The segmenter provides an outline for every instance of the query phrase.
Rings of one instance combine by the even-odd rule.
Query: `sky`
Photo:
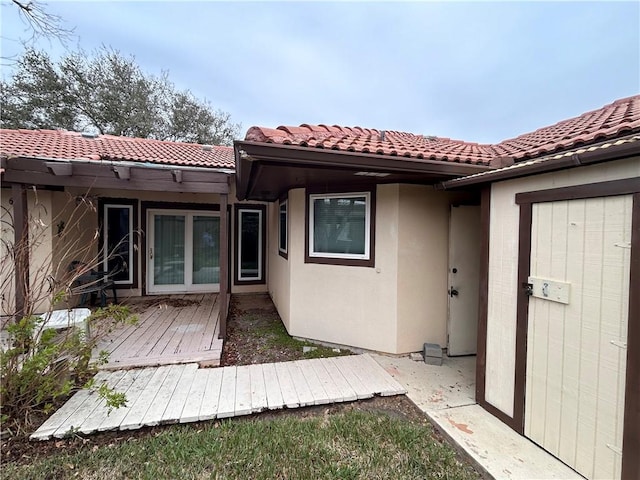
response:
[[[46,10],[63,18],[65,27],[74,29],[75,37],[65,44],[40,38],[35,45],[55,58],[80,48],[90,53],[104,44],[134,58],[146,73],[157,75],[166,70],[172,83],[230,114],[233,121],[242,124],[241,138],[252,125],[275,128],[280,125],[320,124],[352,126],[401,131],[493,144],[601,107],[617,99],[640,94],[640,2],[547,2],[456,2],[383,2],[375,1],[328,2],[114,1],[47,1]],[[23,52],[20,40],[30,37],[26,26],[9,0],[1,0],[0,47],[3,59]],[[2,77],[7,80],[12,68],[3,64]]]

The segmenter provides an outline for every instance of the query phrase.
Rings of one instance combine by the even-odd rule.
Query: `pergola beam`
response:
[[[28,223],[28,215],[27,192],[24,185],[12,184],[13,219],[14,235],[15,289],[15,312],[18,320],[27,313],[27,308],[29,300],[29,246]]]

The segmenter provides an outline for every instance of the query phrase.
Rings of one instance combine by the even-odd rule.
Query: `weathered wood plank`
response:
[[[284,405],[284,401],[277,374],[275,368],[275,363],[262,364],[268,407],[270,409],[281,409]]]
[[[275,368],[284,403],[289,408],[295,408],[299,406],[299,401],[293,380],[287,364],[286,362],[282,363],[276,363]]]
[[[314,404],[314,397],[299,363],[294,361],[295,362],[284,362],[283,365],[287,367],[291,376],[298,400],[300,406],[309,406]]]
[[[153,374],[148,383],[140,393],[136,402],[132,406],[120,425],[120,430],[131,429],[135,429],[140,428],[143,424],[143,420],[146,415],[148,410],[153,403],[171,367],[164,366],[153,370]]]
[[[251,390],[251,408],[253,413],[257,413],[266,410],[268,407],[267,396],[265,382],[262,365],[260,364],[249,366]]]
[[[385,369],[368,354],[362,355],[362,357],[371,364],[373,370],[378,377],[378,381],[387,387],[379,393],[383,396],[398,395],[404,395],[407,391],[397,380],[387,373]]]
[[[109,430],[118,429],[130,411],[135,405],[139,397],[156,371],[152,367],[135,372],[128,372],[124,375],[130,375],[134,376],[133,382],[126,392],[127,406],[116,409],[110,414],[98,430],[104,431]]]
[[[250,414],[252,410],[251,397],[252,399],[251,390],[251,381],[249,369],[249,366],[238,366],[236,372],[236,391],[235,398],[234,415],[237,416]]]
[[[188,395],[182,412],[180,418],[180,423],[184,423],[198,421],[208,380],[208,371],[201,369],[196,371],[195,377]]]
[[[343,357],[335,357],[327,359],[336,366],[342,375],[344,377],[356,394],[358,399],[364,399],[373,397],[373,393],[362,383],[362,381],[355,371],[357,367],[351,359],[354,356],[347,356]]]
[[[212,369],[204,369],[208,374],[208,378],[203,400],[199,414],[199,421],[214,419],[218,411],[219,400],[221,393],[223,369],[221,368],[216,368]]]
[[[163,415],[162,423],[171,423],[179,421],[183,409],[197,370],[198,370],[197,364],[188,364],[185,367],[176,385],[176,386]]]
[[[107,370],[124,369],[138,367],[148,367],[166,365],[197,363],[206,362],[208,366],[215,366],[219,365],[221,354],[221,350],[211,350],[203,352],[189,352],[177,355],[163,355],[155,357],[146,357],[142,358],[138,357],[126,358],[122,358],[114,363],[108,363],[100,368]]]
[[[324,367],[324,363],[318,359],[309,359],[308,363],[314,370],[316,376],[326,395],[326,403],[340,402],[344,401],[344,397],[339,387]],[[352,392],[351,392],[354,396],[356,395]]]
[[[341,372],[335,362],[331,359],[323,359],[322,365],[338,389],[344,401],[354,401],[358,399],[358,395]]]
[[[223,370],[222,384],[218,407],[217,418],[223,418],[232,417],[235,411],[236,379],[236,375],[237,367],[233,366],[228,367],[224,367]]]
[[[142,421],[143,424],[150,426],[158,425],[162,422],[164,413],[170,401],[177,384],[187,365],[173,365],[175,366],[170,366],[162,384],[159,389],[153,402],[149,407]]]
[[[367,354],[355,356],[355,358],[362,367],[360,371],[368,377],[374,391],[382,396],[388,396],[406,393],[405,389],[396,381],[372,358]]]
[[[79,427],[79,431],[84,434],[89,434],[98,430],[100,426],[108,416],[110,412],[109,408],[107,408],[105,399],[101,399],[98,403],[97,407],[85,420]],[[116,391],[123,392],[127,390],[130,385],[128,382],[122,382],[126,372],[124,371],[115,371],[108,377],[107,384]]]
[[[304,377],[305,381],[308,386],[314,404],[316,405],[329,403],[331,401],[324,389],[322,384],[316,372],[312,363],[307,360],[293,362],[299,367],[300,371]]]
[[[216,294],[209,294],[203,298],[194,316],[194,322],[199,323],[204,325],[204,328],[200,331],[191,336],[190,341],[183,344],[181,348],[187,351],[203,351],[208,350],[213,338],[213,332],[215,329],[215,325],[211,326],[211,322],[216,322],[211,317],[216,304],[217,296]]]
[[[74,414],[91,395],[89,390],[83,389],[72,396],[70,400],[66,402],[63,406],[51,415],[31,436],[32,439],[45,440],[50,438],[57,429],[67,421],[70,416]],[[94,382],[102,382],[110,375],[106,372],[98,372],[94,378]]]

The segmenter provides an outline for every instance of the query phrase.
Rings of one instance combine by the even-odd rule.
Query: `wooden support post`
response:
[[[220,240],[219,250],[220,256],[219,260],[220,284],[220,289],[219,293],[220,297],[220,321],[219,338],[225,339],[226,335],[226,325],[228,309],[228,298],[229,284],[228,279],[229,257],[228,244],[229,246],[228,216],[227,209],[228,201],[227,194],[220,194]]]
[[[20,184],[12,184],[12,191],[14,239],[15,283],[15,312],[18,320],[27,313],[29,301],[29,246],[27,192],[25,186]]]

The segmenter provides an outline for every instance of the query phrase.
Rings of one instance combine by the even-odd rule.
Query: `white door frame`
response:
[[[146,244],[147,266],[146,272],[147,276],[146,288],[147,294],[186,293],[209,292],[219,292],[220,284],[194,284],[192,271],[193,269],[193,216],[203,216],[216,218],[220,217],[219,213],[206,210],[159,209],[149,209],[147,212],[147,240]],[[154,279],[155,255],[153,250],[155,241],[154,220],[155,215],[181,215],[185,217],[184,260],[184,284],[160,285],[154,285]],[[219,242],[219,238],[214,240]],[[220,225],[220,229],[224,226]]]

